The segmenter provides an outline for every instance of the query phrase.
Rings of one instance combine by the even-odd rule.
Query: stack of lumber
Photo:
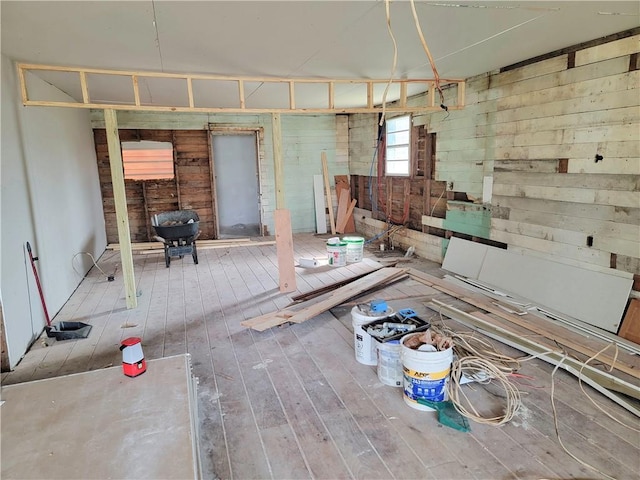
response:
[[[337,233],[355,233],[355,222],[353,216],[353,211],[357,202],[356,199],[351,199],[350,188],[348,176],[344,175],[335,175],[334,178],[335,182],[336,194],[338,201],[337,215],[335,229]]]
[[[376,270],[337,288],[317,296],[309,295],[307,300],[289,306],[284,309],[257,317],[241,322],[243,326],[259,331],[263,331],[288,322],[293,323],[301,323],[314,317],[357,296],[407,277],[407,270],[393,267],[384,267]]]

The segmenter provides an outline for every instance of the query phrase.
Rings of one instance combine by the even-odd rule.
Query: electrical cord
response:
[[[547,350],[538,354],[519,358],[512,358],[500,353],[487,341],[471,333],[455,332],[444,325],[444,316],[439,312],[442,325],[434,328],[442,328],[443,333],[453,338],[454,344],[454,351],[458,357],[452,364],[450,381],[447,387],[447,393],[456,410],[466,417],[474,421],[498,426],[511,420],[521,406],[520,392],[515,384],[509,380],[508,376],[519,369],[521,362],[529,361],[550,353],[563,355],[551,374],[551,383],[550,398],[556,435],[559,444],[567,454],[582,465],[611,480],[612,477],[584,461],[568,450],[561,439],[557,408],[555,404],[555,374],[569,356],[566,352]],[[497,381],[504,389],[506,402],[504,415],[487,418],[481,415],[461,388],[460,380],[463,376],[474,379],[482,384]],[[618,346],[613,341],[584,362],[574,359],[582,364],[578,376],[579,385],[581,390],[594,406],[612,420],[635,432],[640,432],[636,427],[626,424],[613,416],[599,405],[589,396],[584,388],[582,380],[584,368],[613,345],[617,351],[608,372],[612,371],[618,355]]]
[[[440,95],[441,105],[440,105],[442,109],[448,112],[448,108],[445,104],[444,96],[443,91],[440,84],[440,77],[437,70],[436,66],[425,39],[420,25],[416,9],[414,0],[410,0],[410,4],[416,28],[421,41],[421,43],[426,54],[432,70],[433,72],[435,82],[435,86],[438,91]]]
[[[384,124],[386,113],[386,100],[388,92],[394,77],[397,66],[398,49],[396,40],[391,27],[390,12],[390,0],[385,0],[385,8],[387,29],[393,43],[394,52],[393,59],[392,68],[389,80],[386,86],[383,94],[382,103],[382,114],[379,122],[379,126],[382,126]]]
[[[87,252],[78,252],[73,256],[71,261],[72,267],[77,274],[83,277],[86,275],[77,270],[74,262],[76,258],[80,255],[86,255],[90,257],[95,267],[110,281],[114,278],[115,273],[110,275],[103,271],[97,263],[95,259],[91,253]]]

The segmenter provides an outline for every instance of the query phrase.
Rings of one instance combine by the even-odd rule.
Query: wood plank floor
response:
[[[338,307],[304,323],[257,332],[243,328],[239,322],[289,305],[290,296],[279,293],[275,245],[199,250],[199,266],[191,258],[173,259],[170,268],[165,268],[163,254],[134,254],[139,308],[126,310],[121,274],[110,283],[94,268],[53,321],[80,320],[95,326],[88,339],[57,342],[50,339],[38,340],[14,371],[2,375],[4,385],[120,365],[119,341],[130,336],[142,336],[145,358],[152,359],[190,352],[195,375],[199,378],[198,396],[202,461],[205,478],[238,479],[360,478],[365,479],[528,479],[607,478],[577,462],[563,451],[556,434],[550,398],[553,367],[539,360],[527,361],[520,372],[531,377],[522,383],[522,407],[512,422],[499,428],[472,422],[470,434],[439,426],[435,412],[419,412],[405,404],[399,389],[380,384],[374,367],[363,366],[355,361],[350,311],[354,303]],[[605,416],[583,393],[575,378],[560,369],[553,377],[560,436],[566,448],[613,479],[637,478],[640,468],[639,420],[589,387],[584,388],[600,407],[636,430],[629,429]],[[431,297],[456,304],[450,297],[409,279],[359,299],[386,298],[394,308],[415,308],[422,317],[438,320],[422,303]],[[365,252],[365,262],[338,268],[296,269],[298,294],[359,274],[376,259],[373,252]],[[295,258],[325,255],[324,239],[310,234],[294,235]],[[489,405],[501,394],[479,385],[469,385],[469,394]],[[119,260],[118,253],[107,251],[98,262],[104,271],[111,272]],[[406,265],[441,276],[437,264],[415,259]],[[519,352],[502,345],[505,351],[519,357]]]

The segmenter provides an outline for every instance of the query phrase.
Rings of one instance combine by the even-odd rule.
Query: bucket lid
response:
[[[129,337],[129,338],[122,340],[121,345],[125,347],[128,347],[141,343],[141,339],[138,337]]]
[[[343,241],[334,242],[328,241],[327,244],[327,246],[337,246],[341,247],[343,246],[347,246],[347,242]]]
[[[349,243],[353,243],[357,244],[364,243],[364,239],[363,237],[353,236],[346,236],[342,238],[343,241]]]

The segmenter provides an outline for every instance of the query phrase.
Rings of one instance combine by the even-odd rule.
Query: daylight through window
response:
[[[174,178],[173,157],[173,145],[169,142],[139,141],[141,142],[122,142],[122,156],[124,168],[124,179],[141,180],[171,179]]]
[[[409,175],[409,165],[410,153],[409,151],[410,139],[411,119],[409,115],[387,119],[386,124],[386,175]]]

